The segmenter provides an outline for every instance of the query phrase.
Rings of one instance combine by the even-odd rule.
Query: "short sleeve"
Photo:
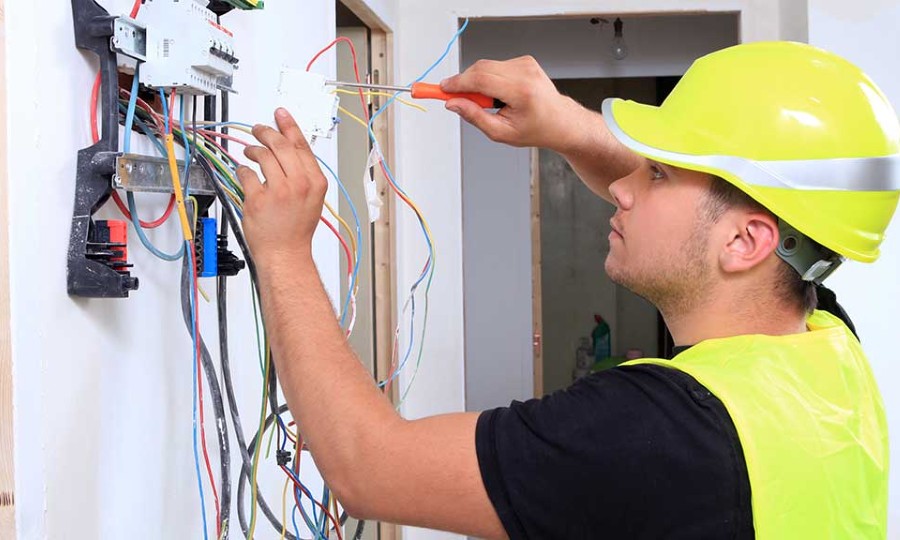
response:
[[[721,402],[687,374],[651,364],[615,368],[584,378],[569,388],[546,397],[483,412],[478,419],[475,442],[480,470],[487,493],[511,539],[594,538],[731,538],[752,537],[749,483],[736,431]]]

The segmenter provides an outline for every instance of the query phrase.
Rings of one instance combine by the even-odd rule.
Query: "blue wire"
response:
[[[310,531],[316,534],[323,540],[328,540],[326,535],[324,538],[319,531],[316,525],[319,519],[315,503],[312,503],[312,509],[313,513],[312,520],[306,512],[305,507],[299,506],[300,513]],[[289,467],[284,467],[285,471],[295,483],[295,492],[298,500],[302,501],[304,495],[312,501],[313,498],[309,490],[300,480]]]
[[[226,126],[236,126],[243,127],[251,129],[255,126],[245,123],[231,121],[229,122],[224,122],[209,124],[203,124],[203,129],[209,129],[217,127]]]
[[[409,344],[403,360],[389,379],[381,382],[378,386],[383,386],[397,377],[408,361],[415,338],[414,332],[415,308],[415,293],[424,279],[429,277],[425,292],[426,312],[427,317],[428,298],[434,274],[434,251],[432,241],[425,228],[424,221],[419,217],[419,223],[428,245],[429,256],[425,267],[417,280],[410,289],[411,299],[411,315],[410,320],[411,330]],[[397,92],[370,118],[367,128],[373,146],[380,158],[385,171],[391,182],[402,195],[407,196],[405,192],[396,181],[390,168],[386,162],[376,139],[373,129],[375,119],[404,92]],[[469,22],[468,17],[448,43],[446,48],[439,58],[413,82],[419,82],[426,78],[440,63],[444,61],[463,32],[467,29]],[[422,344],[420,344],[419,355],[420,360],[422,353]]]
[[[315,156],[318,161],[330,174],[335,180],[348,203],[355,221],[356,235],[358,239],[356,250],[356,260],[352,274],[350,287],[342,308],[340,325],[344,327],[350,301],[357,282],[360,263],[362,256],[362,240],[360,222],[357,210],[350,197],[344,185],[334,170],[330,167],[319,157]]]
[[[295,535],[298,540],[302,539],[301,538],[299,531],[299,530],[296,519],[297,510],[297,506],[295,505],[293,510],[292,513],[292,519]]]
[[[138,91],[139,89],[139,72],[140,64],[136,65],[132,83],[130,97],[126,112],[125,122],[124,145],[124,153],[130,153],[131,135],[134,123]]]
[[[327,522],[324,510],[320,516],[319,527],[322,532],[322,536],[326,538],[328,537],[328,522]],[[322,499],[323,503],[328,500],[329,494],[329,490],[327,485],[323,485],[323,494]]]
[[[183,94],[180,98],[180,105],[179,124],[185,151],[185,163],[182,181],[183,185],[184,197],[187,198],[188,196],[190,165],[192,158],[192,148],[186,133],[185,124],[185,98]]]
[[[133,192],[129,191],[126,194],[127,203],[131,217],[132,223],[139,238],[144,247],[154,255],[159,258],[166,261],[179,261],[184,254],[184,246],[182,245],[177,253],[173,254],[165,253],[155,247],[146,235],[141,226],[136,204]],[[135,120],[136,103],[138,95],[139,79],[139,70],[137,67],[135,73],[132,85],[130,98],[126,112],[124,140],[124,152],[129,154],[131,146],[131,136],[132,130]],[[155,136],[150,138],[155,140]]]
[[[159,90],[159,94],[161,98],[163,112],[165,131],[167,134],[170,130],[169,119],[168,100],[165,93],[164,89],[160,88]]]
[[[198,401],[197,386],[198,378],[197,365],[198,361],[197,352],[197,337],[196,330],[195,309],[198,300],[196,294],[196,289],[193,285],[196,268],[194,266],[193,261],[189,261],[191,277],[191,326],[193,361],[192,365],[193,381],[193,449],[195,464],[195,468],[201,505],[201,514],[203,523],[204,539],[208,540],[207,522],[205,508],[205,499],[200,468],[198,449],[198,430],[197,405]],[[185,240],[183,248],[190,250],[189,242]]]
[[[166,151],[163,145],[162,145],[146,123],[142,121],[139,117],[135,116],[133,121],[141,131],[154,145],[156,149],[161,156],[166,156]],[[120,112],[125,113],[127,119],[127,107],[119,103],[118,105]]]

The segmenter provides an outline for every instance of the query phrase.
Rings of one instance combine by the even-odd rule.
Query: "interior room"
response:
[[[424,90],[485,60],[500,62],[531,55],[561,95],[599,114],[607,97],[660,107],[698,59],[733,46],[776,41],[800,42],[831,51],[860,67],[882,90],[875,97],[899,106],[900,4],[889,0],[672,0],[448,0],[44,0],[0,0],[0,387],[0,539],[212,538],[405,540],[475,538],[471,528],[446,526],[452,518],[378,519],[384,500],[409,501],[416,480],[393,481],[383,471],[400,450],[388,444],[415,426],[464,417],[470,424],[407,460],[410,470],[462,456],[478,467],[474,438],[487,411],[517,403],[534,408],[631,360],[670,360],[682,351],[657,307],[606,275],[618,207],[591,191],[565,156],[544,147],[500,144],[450,110],[439,86]],[[268,179],[272,169],[243,153],[262,144],[256,125],[276,126],[275,109],[284,108],[295,117],[306,142],[293,144],[328,185],[311,244],[311,267],[287,266],[281,283],[258,274],[263,246],[255,243],[245,173]],[[848,261],[827,283],[853,318],[860,354],[871,368],[872,405],[886,415],[867,433],[900,433],[900,382],[891,317],[900,296],[900,234],[895,223],[888,227],[875,264]],[[319,279],[337,323],[328,327],[364,370],[365,380],[397,416],[398,437],[360,438],[375,406],[346,409],[322,431],[290,413],[312,395],[323,403],[350,403],[350,367],[312,388],[275,353],[289,335],[326,336],[320,319],[273,308],[276,289],[295,308],[308,299],[283,283]],[[441,484],[456,486],[461,509],[498,503],[488,476],[460,474],[448,465]],[[361,449],[377,494],[330,480],[330,458]],[[900,467],[885,468],[887,538],[900,538]],[[502,116],[505,104],[484,92],[488,111]],[[473,478],[488,487],[473,498],[464,486]],[[510,538],[509,512],[491,513]],[[337,433],[339,443],[320,451],[320,441]],[[879,459],[900,459],[896,442]],[[344,504],[347,492],[372,505]],[[318,350],[318,337],[297,350]],[[761,95],[777,85],[758,80]],[[321,369],[337,369],[329,356]]]

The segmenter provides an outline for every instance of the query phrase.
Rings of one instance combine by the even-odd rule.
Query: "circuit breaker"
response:
[[[217,15],[206,7],[207,2],[199,0],[146,0],[137,19],[146,29],[146,60],[141,67],[141,82],[151,87],[176,88],[180,93],[211,95],[222,89],[230,89],[233,74],[238,65],[232,32],[217,22]]]
[[[316,138],[331,138],[337,124],[337,118],[339,103],[339,99],[333,88],[326,85],[326,80],[323,75],[306,71],[284,67],[281,72],[278,93],[279,104],[290,112],[297,122],[308,141],[311,145]]]

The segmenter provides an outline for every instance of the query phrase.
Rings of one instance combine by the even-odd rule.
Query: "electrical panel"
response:
[[[147,0],[137,20],[146,28],[146,60],[141,66],[141,82],[152,87],[176,88],[181,93],[212,95],[223,89],[229,90],[234,72],[238,63],[234,47],[234,37],[231,31],[218,23],[216,14],[205,6],[206,2],[199,0]]]

